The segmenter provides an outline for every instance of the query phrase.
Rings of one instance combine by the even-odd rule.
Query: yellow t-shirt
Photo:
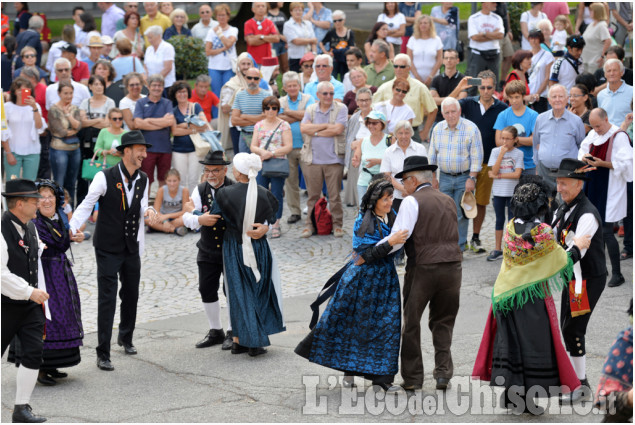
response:
[[[154,19],[152,19],[147,15],[143,16],[140,21],[140,33],[143,35],[150,26],[157,25],[161,26],[164,31],[172,25],[170,18],[158,11]],[[144,34],[145,48],[149,47],[149,43],[147,38]]]

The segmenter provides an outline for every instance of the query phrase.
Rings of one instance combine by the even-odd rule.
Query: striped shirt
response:
[[[241,114],[252,115],[259,115],[263,113],[262,102],[264,98],[271,96],[271,92],[261,89],[260,89],[258,93],[253,95],[249,94],[247,90],[241,90],[236,94],[232,109],[240,109]],[[254,125],[242,127],[242,131],[249,132],[253,132]]]
[[[478,172],[481,170],[483,159],[483,149],[480,131],[474,123],[461,117],[455,129],[450,129],[445,120],[438,123],[433,130],[428,151],[430,163],[438,165],[441,172],[448,173]]]

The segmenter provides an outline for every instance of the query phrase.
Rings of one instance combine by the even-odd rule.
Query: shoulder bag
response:
[[[288,159],[284,158],[277,158],[273,157],[269,159],[262,162],[262,174],[264,177],[275,178],[285,178],[289,176],[289,164]],[[275,133],[283,122],[281,121],[271,134],[265,146],[264,145],[264,150],[268,150],[268,148]]]

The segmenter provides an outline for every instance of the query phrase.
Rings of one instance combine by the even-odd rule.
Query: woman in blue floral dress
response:
[[[362,376],[384,389],[388,389],[398,369],[401,320],[400,286],[391,251],[393,245],[406,242],[407,231],[399,232],[389,237],[395,216],[392,206],[393,185],[388,181],[381,179],[372,182],[363,198],[359,214],[354,225],[353,248],[353,259],[330,280],[338,280],[333,296],[316,326],[294,351],[312,362],[345,372],[343,386],[353,387],[353,376]]]

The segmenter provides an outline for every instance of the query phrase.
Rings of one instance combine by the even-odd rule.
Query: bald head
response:
[[[608,119],[608,116],[605,110],[601,108],[596,108],[591,111],[589,118],[589,123],[593,130],[600,136],[605,134],[612,126]]]

